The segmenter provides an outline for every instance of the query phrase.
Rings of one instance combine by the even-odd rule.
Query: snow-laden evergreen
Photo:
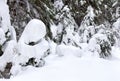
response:
[[[97,56],[101,58],[105,58],[109,57],[107,58],[111,57],[111,46],[110,42],[107,37],[106,35],[102,34],[95,34],[90,40],[89,44],[88,45],[88,50],[94,54],[91,55],[96,56]]]
[[[78,26],[75,21],[73,17],[71,15],[69,7],[66,5],[67,6],[63,6],[64,2],[63,4],[62,0],[56,0],[54,4],[56,13],[57,13],[55,17],[56,18],[58,22],[57,25],[52,25],[51,28],[52,32],[54,37],[53,37],[56,43],[61,44],[70,45],[77,46],[75,45],[79,46],[80,40],[79,42],[80,38],[77,32]],[[53,26],[54,28],[55,29],[52,28]]]

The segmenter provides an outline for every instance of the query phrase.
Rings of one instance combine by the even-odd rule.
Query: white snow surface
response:
[[[29,66],[28,66],[26,71],[24,71],[15,77],[10,78],[12,79],[7,80],[1,79],[0,81],[119,81],[120,79],[119,74],[120,76],[120,60],[115,59],[113,60],[107,60],[98,58],[88,57],[90,58],[82,57],[77,57],[73,55],[68,55],[63,57],[59,57],[55,55],[50,55],[50,56],[46,58],[47,63],[46,64],[44,67],[38,68],[33,67]]]
[[[6,80],[4,79],[0,79],[0,81],[119,81],[120,79],[119,74],[120,76],[120,55],[117,53],[120,53],[120,49],[116,49],[116,47],[113,47],[112,53],[114,58],[110,59],[106,59],[106,60],[101,58],[97,58],[92,56],[87,57],[85,56],[79,57],[75,55],[74,54],[75,49],[72,49],[63,45],[62,44],[63,50],[62,48],[64,55],[65,56],[60,57],[56,54],[52,54],[45,58],[46,63],[45,66],[37,68],[30,66],[25,67],[17,76],[12,76],[10,79]],[[82,48],[86,49],[86,48],[85,44],[82,44],[83,47]],[[68,52],[64,52],[64,51],[68,50],[66,51]],[[66,48],[68,49],[64,49],[65,48]],[[69,55],[68,53],[69,50]]]

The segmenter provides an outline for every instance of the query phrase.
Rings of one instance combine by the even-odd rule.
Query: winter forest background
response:
[[[120,81],[120,76],[119,78],[120,72],[120,0],[0,0],[0,81],[41,81]]]

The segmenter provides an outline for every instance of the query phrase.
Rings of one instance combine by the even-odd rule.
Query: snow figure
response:
[[[45,39],[44,36],[45,38],[46,32],[46,28],[43,22],[37,19],[34,19],[30,21],[25,28],[22,35],[21,34],[21,38],[20,38],[18,43],[19,49],[20,55],[19,53],[20,57],[20,64],[24,66],[28,65],[32,65],[37,67],[39,66],[43,66],[44,62],[42,56],[43,58],[45,54],[48,50],[49,52],[49,47],[48,43]]]
[[[90,41],[88,45],[88,49],[91,53],[92,52],[93,55],[98,56],[101,58],[109,58],[111,55],[111,46],[110,42],[105,34],[95,34],[90,40]]]

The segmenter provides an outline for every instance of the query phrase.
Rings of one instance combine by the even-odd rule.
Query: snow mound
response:
[[[22,35],[19,41],[20,43],[20,41],[24,41],[26,43],[33,42],[37,42],[38,41],[46,35],[46,28],[44,23],[40,20],[36,19],[32,19],[27,25],[24,30]]]
[[[30,57],[31,58],[34,58],[32,57],[40,59],[49,48],[48,42],[47,41],[43,39],[42,41],[41,39],[41,42],[33,46],[28,45],[24,44],[19,44],[19,47],[20,57],[19,61],[23,63],[28,61]]]
[[[78,47],[77,47],[70,45],[66,46],[68,45],[61,44],[60,46],[59,44],[56,48],[56,54],[58,54],[58,56],[69,56],[70,55],[81,56],[82,52],[80,48]]]

